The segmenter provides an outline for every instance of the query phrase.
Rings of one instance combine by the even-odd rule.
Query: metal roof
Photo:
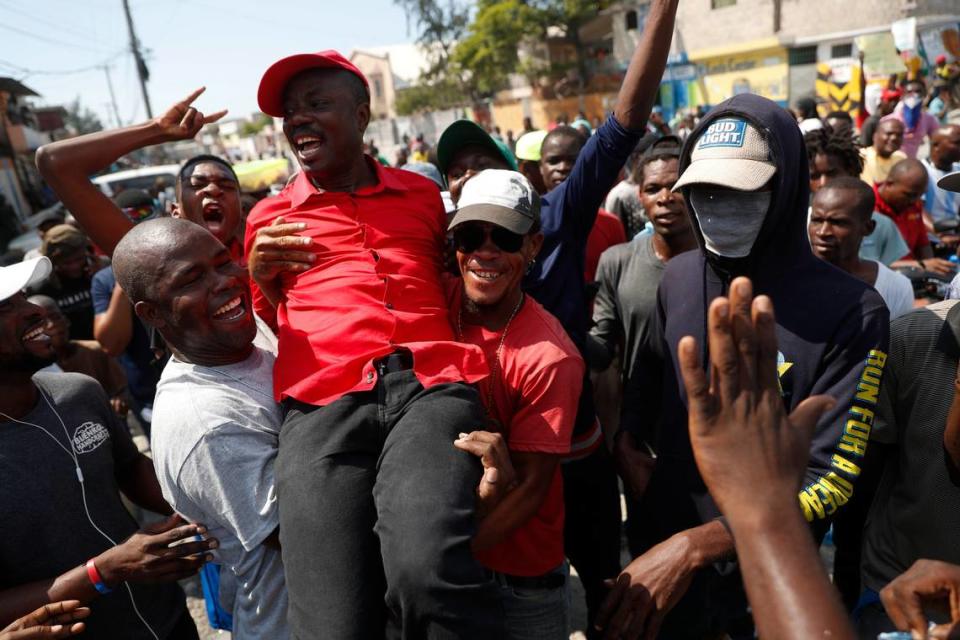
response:
[[[40,95],[17,80],[9,77],[0,77],[0,92],[4,92],[19,96],[38,96]]]

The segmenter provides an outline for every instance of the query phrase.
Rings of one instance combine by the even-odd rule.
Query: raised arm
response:
[[[671,43],[678,0],[653,0],[641,40],[632,57],[619,91],[613,116],[585,144],[572,171],[565,181],[547,195],[555,201],[562,199],[565,205],[557,210],[566,212],[563,220],[544,220],[544,226],[553,225],[567,229],[568,240],[580,242],[585,247],[588,235],[594,224],[599,206],[617,179],[621,169],[641,138],[660,85]]]
[[[650,5],[650,9],[640,42],[633,54],[618,95],[614,113],[617,120],[625,129],[637,131],[643,128],[646,124],[660,86],[670,48],[673,33],[678,0],[654,0]]]
[[[689,426],[692,446],[700,474],[731,526],[746,589],[760,637],[781,639],[821,637],[854,638],[849,621],[819,559],[814,541],[793,496],[804,472],[810,443],[819,415],[836,403],[826,396],[809,396],[788,417],[781,401],[776,371],[777,347],[772,303],[765,296],[752,301],[752,288],[749,281],[741,277],[731,284],[731,299],[717,298],[709,308],[710,382],[700,364],[696,341],[688,335],[679,344],[679,359],[690,407]]]
[[[206,117],[190,104],[206,89],[200,88],[159,117],[137,125],[85,135],[44,145],[37,152],[36,160],[39,171],[67,208],[76,218],[90,237],[104,252],[111,254],[117,243],[133,225],[120,210],[88,177],[109,166],[120,157],[140,148],[171,141],[190,139],[196,136],[202,126],[220,119],[227,111],[220,111]]]

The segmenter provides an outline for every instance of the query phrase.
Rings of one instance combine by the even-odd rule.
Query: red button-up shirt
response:
[[[401,347],[412,351],[414,372],[424,387],[446,382],[475,382],[489,374],[481,349],[456,342],[448,319],[446,298],[440,282],[441,256],[446,219],[439,191],[432,181],[409,172],[383,167],[367,158],[377,172],[377,184],[351,193],[319,191],[303,172],[277,196],[260,202],[249,215],[246,230],[246,249],[249,253],[256,230],[282,215],[288,223],[307,223],[307,229],[300,234],[313,237],[317,265],[302,273],[281,276],[285,300],[276,311],[279,351],[274,370],[274,390],[278,400],[288,397],[314,405],[327,405],[347,393],[372,389],[378,377],[372,361]],[[254,283],[253,288],[254,309],[264,318],[272,317],[273,308]]]
[[[910,249],[910,253],[901,259],[915,259],[921,249],[931,244],[922,216],[923,206],[921,201],[917,201],[899,212],[893,210],[879,194],[879,185],[874,185],[875,203],[876,211],[889,217],[896,223],[897,227]]]

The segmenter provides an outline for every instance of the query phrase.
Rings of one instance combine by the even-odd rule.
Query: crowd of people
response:
[[[448,126],[431,149],[421,137],[404,144],[392,167],[363,136],[370,119],[369,86],[363,73],[335,50],[295,55],[269,65],[256,93],[262,112],[280,119],[299,170],[276,195],[261,199],[247,215],[230,162],[205,154],[182,164],[169,208],[136,188],[109,197],[88,179],[129,152],[193,136],[226,112],[203,114],[196,107],[202,88],[145,123],[58,141],[38,150],[37,167],[71,216],[50,212],[35,225],[44,240],[38,254],[0,269],[0,477],[4,518],[0,563],[0,640],[60,637],[197,639],[179,580],[202,572],[212,617],[237,638],[568,638],[574,570],[584,590],[588,638],[871,638],[900,629],[922,638],[960,635],[960,305],[951,298],[922,307],[915,274],[951,280],[960,233],[960,127],[945,120],[956,79],[940,69],[931,94],[919,78],[892,80],[871,123],[798,105],[797,114],[749,93],[667,123],[654,102],[670,49],[677,0],[655,0],[610,115],[503,135],[465,119]],[[817,549],[829,537],[836,549],[830,578]],[[133,441],[131,425],[149,440],[149,458]],[[623,531],[632,561],[620,562]],[[156,516],[133,519],[130,504]]]

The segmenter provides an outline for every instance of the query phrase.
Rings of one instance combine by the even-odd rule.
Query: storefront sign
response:
[[[698,61],[698,70],[701,75],[706,93],[705,100],[708,104],[716,104],[735,95],[746,93],[754,93],[784,104],[788,96],[788,76],[787,55],[784,49],[730,55]]]

